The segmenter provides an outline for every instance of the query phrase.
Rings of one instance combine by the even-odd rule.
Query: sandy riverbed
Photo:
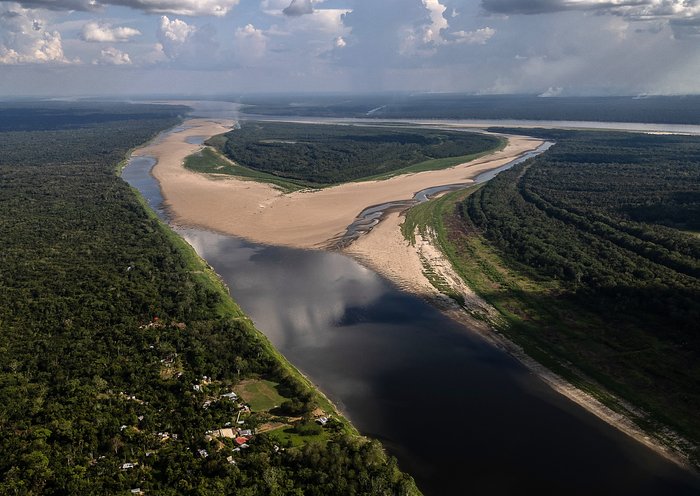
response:
[[[304,248],[320,248],[332,238],[344,232],[347,227],[365,207],[391,201],[411,198],[415,192],[430,186],[466,182],[480,173],[501,166],[522,154],[538,147],[543,141],[527,137],[509,136],[507,146],[502,150],[483,158],[447,169],[404,175],[385,180],[348,183],[315,191],[300,191],[286,194],[266,184],[236,179],[229,176],[208,176],[188,171],[181,166],[185,157],[197,151],[201,146],[189,144],[184,140],[192,136],[210,136],[227,131],[234,124],[230,121],[194,119],[185,122],[186,130],[170,134],[152,144],[138,150],[133,154],[151,156],[158,160],[152,172],[160,183],[165,200],[175,223],[181,225],[194,225],[217,231],[240,236],[255,242]]]

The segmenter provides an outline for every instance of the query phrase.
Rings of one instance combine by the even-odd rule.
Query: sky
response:
[[[700,93],[700,0],[26,0],[10,2],[0,0],[0,97],[43,95],[60,96],[171,94],[199,96],[261,92],[461,92],[477,94],[529,93],[545,96],[671,94]]]

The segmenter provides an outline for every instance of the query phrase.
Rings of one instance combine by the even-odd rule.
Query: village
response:
[[[278,383],[261,377],[246,377],[236,381],[226,380],[216,380],[204,375],[188,384],[182,384],[184,394],[189,395],[195,407],[206,412],[213,422],[209,429],[186,440],[181,433],[160,430],[148,435],[146,417],[140,413],[136,416],[136,425],[121,424],[118,433],[124,436],[145,435],[152,441],[142,455],[147,459],[157,455],[160,449],[173,442],[190,442],[195,456],[203,461],[215,454],[221,456],[231,465],[236,465],[249,449],[254,446],[259,436],[265,436],[269,453],[273,455],[290,448],[299,447],[310,442],[326,443],[333,433],[342,429],[342,423],[321,408],[315,407],[307,412],[298,412],[288,405],[291,401],[277,390],[281,388]],[[182,382],[186,375],[178,352],[173,351],[160,356],[159,361],[161,379]],[[141,331],[184,331],[187,325],[177,322],[167,323],[155,317],[148,323],[140,326]],[[142,459],[134,457],[122,460],[118,469],[126,475],[136,471],[148,464]],[[136,405],[153,406],[130,392],[120,391],[115,396],[121,401],[132,402]],[[146,494],[140,487],[131,490],[131,494]],[[156,353],[156,344],[148,346]]]

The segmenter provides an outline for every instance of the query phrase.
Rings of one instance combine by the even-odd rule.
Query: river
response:
[[[549,388],[514,359],[484,341],[476,333],[452,321],[419,298],[396,289],[391,283],[347,257],[335,252],[307,251],[254,244],[234,237],[192,228],[176,229],[224,279],[233,297],[283,354],[327,394],[363,434],[380,439],[428,496],[457,495],[561,494],[572,495],[700,495],[700,486],[693,476],[607,424]],[[140,190],[162,219],[167,219],[157,183],[150,174],[154,161],[146,158],[133,158],[121,177]]]

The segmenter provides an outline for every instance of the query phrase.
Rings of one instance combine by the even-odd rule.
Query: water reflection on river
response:
[[[552,494],[571,495],[699,495],[698,480],[554,392],[513,359],[489,345],[418,298],[402,292],[371,271],[340,254],[255,245],[236,238],[197,229],[177,230],[223,278],[237,301],[279,350],[314,381],[350,418],[362,433],[379,439],[399,460],[401,468],[411,473],[427,496]],[[161,218],[167,220],[159,185],[150,174],[154,159],[133,157],[121,176],[138,189]]]
[[[399,458],[402,468],[411,472],[428,495],[489,494],[629,494],[696,494],[682,471],[557,394],[516,362],[417,298],[399,291],[379,276],[340,254],[255,245],[235,238],[196,229],[182,229],[178,232],[212,265],[229,286],[234,297],[279,350],[313,380],[348,415],[361,432],[380,439]]]

